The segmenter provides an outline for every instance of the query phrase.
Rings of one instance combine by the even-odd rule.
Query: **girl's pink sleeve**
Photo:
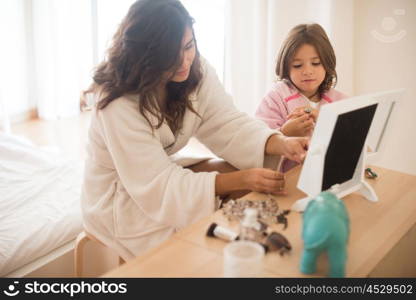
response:
[[[286,119],[285,114],[286,110],[283,104],[282,98],[276,90],[271,90],[262,100],[256,112],[255,116],[259,119],[265,122],[270,128],[275,129],[279,129],[285,123]]]

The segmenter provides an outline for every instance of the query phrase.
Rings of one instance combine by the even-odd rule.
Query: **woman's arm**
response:
[[[283,190],[285,183],[283,174],[269,169],[259,168],[250,169],[226,173],[217,174],[215,184],[216,195],[226,195],[233,192],[246,190],[265,193],[277,194],[285,194],[284,190]]]
[[[263,168],[253,168],[245,170],[222,174],[217,174],[215,184],[216,195],[221,195],[240,190],[249,190],[259,192],[277,194],[285,194],[284,188],[285,180],[283,174],[275,171]],[[308,145],[309,138],[289,137],[279,134],[274,134],[269,137],[265,146],[265,154],[272,155],[281,155],[298,162],[302,162],[305,156]]]
[[[97,144],[93,151],[111,167],[113,166],[121,184],[120,189],[125,190],[141,211],[155,222],[177,228],[181,228],[195,221],[212,213],[215,209],[215,182],[216,172],[207,172],[195,173],[178,165],[167,155],[159,138],[154,134],[146,121],[137,108],[136,103],[125,98],[121,98],[111,103],[108,107],[97,113],[94,125],[97,129],[97,133],[102,137],[108,152],[102,150]],[[123,202],[120,197],[116,194],[113,198]]]
[[[262,168],[253,168],[249,169],[222,174],[217,174],[215,184],[216,195],[224,195],[233,192],[243,190],[248,190],[257,192],[277,194],[285,194],[284,187],[285,182],[284,175],[281,173],[273,170]],[[274,134],[269,137],[265,146],[265,154],[272,155],[280,155],[300,163],[304,158],[308,147],[309,139],[301,137],[289,137],[279,134]]]
[[[266,143],[265,150],[265,154],[272,155],[281,155],[291,160],[301,163],[306,155],[306,152],[308,148],[309,142],[309,138],[303,137],[289,137],[279,134],[275,134],[270,136]]]
[[[283,188],[285,183],[283,174],[268,169],[258,168],[254,168],[240,171],[225,161],[218,159],[210,159],[191,166],[187,167],[194,172],[219,172],[216,177],[215,182],[215,196],[228,196],[238,198],[251,191],[278,194],[285,194]]]

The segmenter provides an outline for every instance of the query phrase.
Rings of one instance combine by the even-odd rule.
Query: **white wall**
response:
[[[355,22],[354,41],[354,80],[355,94],[361,94],[398,88],[406,88],[406,94],[393,113],[389,128],[381,145],[380,158],[376,164],[388,168],[416,175],[416,73],[416,0],[401,0],[397,1],[383,0],[369,0],[363,1],[355,0],[354,5]],[[374,35],[378,33],[393,37],[393,41],[388,42]]]
[[[354,58],[354,2],[349,0],[330,1],[330,13],[329,20],[330,24],[326,28],[328,34],[336,55],[337,63],[336,69],[338,77],[338,81],[336,87],[336,89],[348,95],[354,95],[354,66],[353,62]]]

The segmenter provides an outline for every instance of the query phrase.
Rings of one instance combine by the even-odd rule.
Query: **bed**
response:
[[[65,160],[58,155],[39,148],[28,141],[20,137],[0,132],[0,277],[22,277],[73,249],[75,239],[82,230],[82,221],[80,205],[80,195],[83,171],[82,163]]]

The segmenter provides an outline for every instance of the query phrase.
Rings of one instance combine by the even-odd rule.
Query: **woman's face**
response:
[[[290,64],[290,79],[294,84],[306,97],[310,97],[316,93],[320,85],[325,78],[326,72],[322,64],[314,46],[308,44],[304,44],[297,50]]]
[[[194,38],[192,31],[190,27],[186,27],[184,35],[181,46],[181,59],[182,61],[178,69],[170,80],[174,82],[181,82],[186,81],[190,73],[191,66],[195,57],[196,51],[195,43]]]

